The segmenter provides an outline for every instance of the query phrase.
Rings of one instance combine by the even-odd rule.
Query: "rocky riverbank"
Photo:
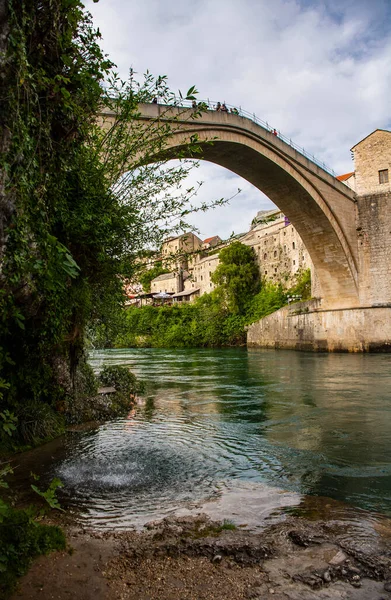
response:
[[[227,600],[251,599],[256,600],[391,600],[391,531],[378,531],[375,543],[366,543],[364,538],[355,539],[341,533],[335,523],[327,521],[312,522],[304,518],[288,517],[285,521],[270,526],[258,533],[250,532],[244,527],[232,528],[232,524],[214,522],[204,515],[184,517],[150,523],[143,532],[132,531],[112,533],[104,533],[68,528],[69,550],[38,559],[21,582],[12,600],[81,600]]]

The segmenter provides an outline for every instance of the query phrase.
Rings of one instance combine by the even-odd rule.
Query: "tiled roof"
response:
[[[214,239],[218,237],[219,236],[211,236],[213,237],[206,238],[204,241],[204,243],[208,243]]]
[[[194,294],[198,292],[199,292],[200,288],[194,288],[196,289],[191,289],[176,293],[171,297],[175,298],[193,295]]]
[[[350,172],[336,177],[336,179],[340,181],[344,181],[351,177],[353,174],[354,176],[354,172]]]
[[[175,276],[175,274],[170,272],[171,273],[166,273],[158,276],[151,281],[159,281],[174,278]]]

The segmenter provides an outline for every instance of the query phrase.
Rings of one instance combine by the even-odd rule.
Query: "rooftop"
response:
[[[170,279],[176,276],[174,274],[170,272],[171,273],[165,273],[156,277],[151,281],[158,281],[163,280]]]
[[[347,180],[349,178],[353,175],[354,175],[354,172],[350,172],[345,174],[337,176],[336,179],[342,182],[343,181]]]
[[[180,292],[177,293],[172,295],[172,298],[175,298],[189,296],[199,292],[200,288],[194,288],[196,289],[191,289]]]

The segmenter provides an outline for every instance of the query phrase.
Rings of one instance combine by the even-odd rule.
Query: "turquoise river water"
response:
[[[344,511],[353,515],[376,514],[391,516],[391,356],[383,355],[315,354],[284,351],[235,349],[208,350],[131,349],[94,351],[89,359],[97,373],[104,364],[126,365],[147,384],[147,393],[127,417],[114,420],[89,430],[73,432],[29,456],[34,470],[48,478],[59,476],[64,484],[60,499],[83,522],[98,528],[129,528],[162,516],[203,511],[256,526],[285,511]]]

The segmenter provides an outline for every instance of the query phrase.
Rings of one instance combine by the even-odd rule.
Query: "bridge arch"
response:
[[[246,118],[231,114],[209,111],[196,119],[191,119],[191,110],[183,114],[183,109],[170,109],[176,119],[173,134],[168,143],[166,151],[171,158],[191,156],[187,152],[189,137],[196,134],[201,151],[200,158],[224,167],[241,176],[267,195],[286,215],[301,237],[312,259],[319,280],[324,308],[339,308],[359,306],[358,287],[356,229],[356,209],[354,193],[334,177],[267,130]],[[166,107],[146,104],[140,106],[140,118],[150,122],[162,115],[165,120],[170,117]]]

